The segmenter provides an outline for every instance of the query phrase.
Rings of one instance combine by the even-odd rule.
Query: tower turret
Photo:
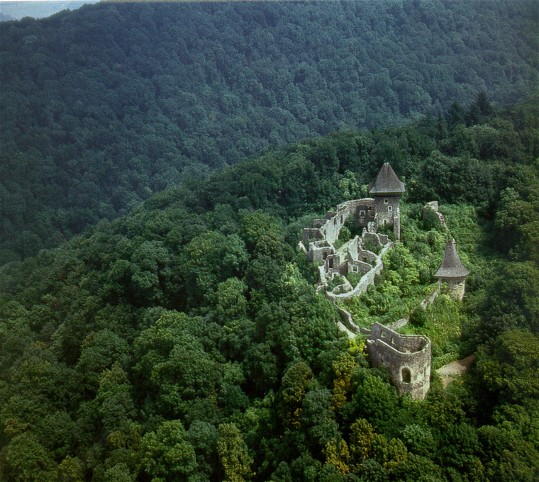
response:
[[[462,300],[465,292],[465,280],[469,273],[468,269],[464,267],[457,253],[456,244],[455,239],[447,240],[443,259],[440,267],[434,276],[441,282],[446,282],[448,286],[450,296],[455,299]]]
[[[375,200],[375,221],[377,226],[392,225],[396,239],[400,239],[400,198],[405,191],[405,184],[397,176],[389,163],[384,163],[375,179],[368,187],[369,193]]]

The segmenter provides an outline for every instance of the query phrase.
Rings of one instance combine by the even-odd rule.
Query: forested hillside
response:
[[[126,3],[93,5],[38,21],[30,19],[0,24],[0,263],[36,252],[40,247],[56,245],[89,224],[127,212],[145,198],[180,181],[260,153],[270,145],[280,145],[337,130],[385,127],[428,113],[436,115],[455,101],[467,104],[483,89],[497,105],[523,98],[537,82],[537,56],[538,4],[534,1],[379,1],[351,2]]]
[[[7,481],[259,480],[288,481],[535,481],[539,473],[539,337],[538,215],[539,211],[537,100],[499,112],[482,96],[467,107],[454,106],[446,116],[401,127],[358,133],[341,133],[268,152],[260,158],[229,167],[205,180],[186,183],[153,197],[124,219],[102,223],[58,248],[0,268],[0,479]],[[407,184],[402,223],[402,240],[386,260],[387,268],[355,309],[381,317],[422,285],[428,285],[441,258],[445,236],[456,237],[461,258],[471,272],[462,306],[441,295],[425,319],[411,329],[432,333],[441,313],[454,338],[444,342],[432,336],[434,362],[476,353],[476,364],[466,378],[443,389],[435,373],[428,399],[418,402],[398,398],[384,371],[369,369],[362,339],[350,340],[336,329],[336,308],[313,288],[316,270],[296,248],[303,226],[339,202],[361,195],[383,161],[388,159]],[[420,217],[423,202],[439,199],[450,233]]]

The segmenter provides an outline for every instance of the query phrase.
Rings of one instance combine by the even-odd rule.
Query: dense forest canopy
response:
[[[89,224],[127,212],[142,200],[188,176],[204,175],[209,170],[261,153],[263,149],[338,130],[384,127],[427,114],[437,115],[456,101],[466,105],[483,89],[497,105],[523,98],[537,81],[538,3],[532,0],[506,1],[379,1],[350,2],[108,3],[86,6],[74,12],[63,12],[43,20],[26,19],[0,23],[0,263],[35,253],[40,247],[56,245]]]
[[[482,94],[466,109],[455,105],[444,116],[404,126],[366,132],[341,133],[274,150],[211,175],[208,179],[184,183],[151,198],[127,217],[96,226],[58,248],[0,268],[0,479],[7,481],[136,481],[163,480],[214,481],[461,481],[534,482],[539,474],[539,304],[539,196],[537,100],[503,110],[495,109]],[[444,389],[434,371],[431,391],[424,402],[398,397],[384,370],[368,368],[362,338],[350,339],[338,331],[336,307],[314,289],[316,269],[296,247],[303,226],[339,202],[361,196],[384,160],[389,160],[408,185],[403,201],[402,240],[386,257],[384,273],[353,308],[371,319],[397,315],[409,298],[430,289],[448,235],[457,238],[461,258],[471,272],[463,305],[442,294],[422,319],[411,317],[411,331],[427,333],[433,340],[434,366],[474,352],[477,361],[468,376]],[[440,200],[450,232],[420,214],[423,202]]]

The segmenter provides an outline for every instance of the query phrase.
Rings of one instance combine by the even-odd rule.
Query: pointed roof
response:
[[[381,168],[375,180],[368,185],[369,194],[382,195],[397,194],[399,195],[405,192],[405,186],[403,182],[399,180],[393,169],[389,163],[384,163]]]
[[[465,277],[469,274],[469,270],[465,268],[461,262],[457,253],[455,239],[447,240],[444,256],[441,267],[438,270],[434,276],[438,278],[460,278]]]

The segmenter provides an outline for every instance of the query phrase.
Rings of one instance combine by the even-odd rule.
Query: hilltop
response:
[[[190,177],[204,177],[209,171],[261,153],[266,149],[334,131],[380,128],[428,115],[438,116],[454,102],[471,103],[479,91],[486,91],[492,103],[500,105],[525,97],[537,82],[537,2],[531,1],[468,2],[427,1],[214,3],[106,3],[84,6],[73,12],[64,11],[46,19],[3,22],[0,26],[0,167],[0,263],[36,253],[41,247],[56,245],[98,221],[124,214],[152,195]]]
[[[457,480],[535,481],[539,457],[538,437],[539,297],[538,241],[539,185],[537,159],[537,101],[497,111],[481,96],[471,106],[440,118],[385,130],[336,134],[269,151],[262,156],[224,169],[205,180],[187,182],[154,196],[127,216],[97,225],[57,248],[0,268],[0,480],[211,480],[358,481]],[[418,402],[399,396],[384,369],[370,368],[363,337],[349,338],[338,331],[336,307],[315,290],[319,270],[296,248],[304,227],[344,200],[361,199],[385,159],[407,184],[402,200],[401,239],[384,257],[384,270],[371,287],[348,308],[356,318],[385,323],[409,311],[412,331],[427,334],[432,341],[433,364],[438,366],[473,353],[477,359],[469,374],[444,388],[434,372],[427,399]],[[442,293],[422,317],[411,312],[433,282],[447,236],[457,238],[461,260],[470,272],[462,305]],[[439,200],[449,232],[440,228],[437,217],[422,217],[421,206],[428,201]]]

